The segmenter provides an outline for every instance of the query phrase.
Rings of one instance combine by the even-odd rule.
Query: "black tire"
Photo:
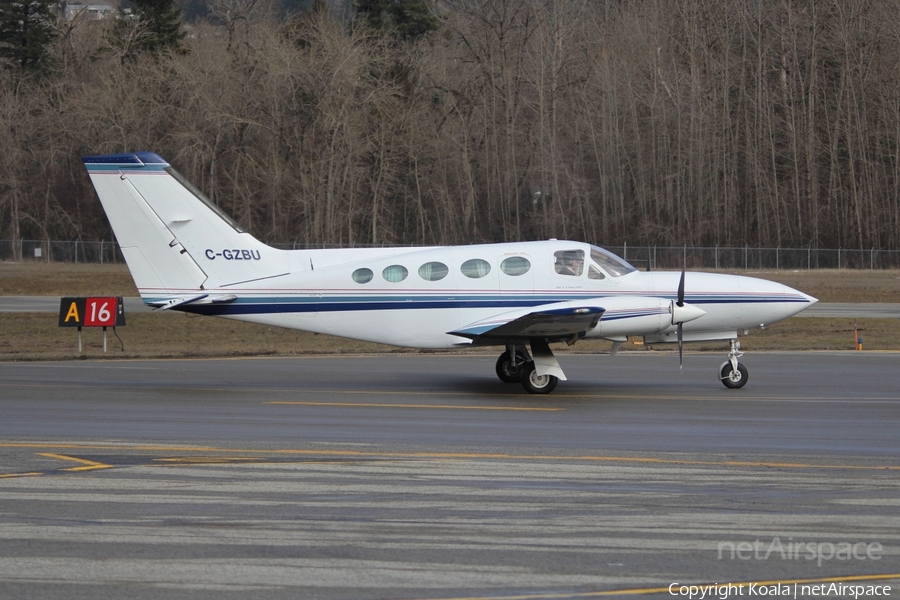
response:
[[[554,390],[558,382],[558,377],[551,375],[538,376],[536,372],[534,362],[532,361],[525,365],[521,381],[526,391],[533,394],[548,394]]]
[[[748,370],[740,363],[738,363],[737,371],[734,371],[729,361],[722,368],[720,375],[723,384],[727,387],[733,389],[737,389],[741,388],[747,383],[748,377]]]
[[[526,358],[524,354],[517,352],[519,365],[514,367],[510,359],[510,353],[507,351],[500,355],[496,363],[496,373],[500,380],[506,383],[517,383],[522,381],[522,377],[525,369],[526,362]]]

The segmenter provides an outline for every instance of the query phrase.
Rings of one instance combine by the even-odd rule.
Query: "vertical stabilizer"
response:
[[[263,244],[248,234],[182,177],[163,159],[155,153],[139,153],[83,157],[84,162],[139,290],[144,298],[160,295],[170,295],[199,290],[221,288],[284,274],[289,271],[286,253]]]

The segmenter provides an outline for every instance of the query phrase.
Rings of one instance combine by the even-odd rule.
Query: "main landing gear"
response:
[[[748,377],[748,371],[738,360],[743,354],[740,350],[740,343],[732,338],[731,343],[731,348],[727,356],[728,360],[721,365],[720,370],[720,378],[722,382],[726,387],[734,389],[742,388],[747,383]]]
[[[499,356],[496,365],[496,372],[501,381],[508,383],[521,382],[526,391],[535,394],[548,394],[555,388],[558,382],[558,377],[551,375],[537,375],[534,362],[527,349],[524,345],[511,346]]]

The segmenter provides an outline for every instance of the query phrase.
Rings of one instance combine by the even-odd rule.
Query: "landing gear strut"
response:
[[[727,356],[728,360],[720,366],[720,379],[726,387],[734,389],[741,388],[747,383],[748,377],[748,371],[738,360],[743,354],[740,350],[740,343],[733,339],[731,341],[731,348]]]

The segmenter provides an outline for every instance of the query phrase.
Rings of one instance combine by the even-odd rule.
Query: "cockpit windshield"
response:
[[[591,259],[607,273],[613,277],[618,277],[636,271],[634,267],[619,257],[601,248],[595,246],[591,246]]]

